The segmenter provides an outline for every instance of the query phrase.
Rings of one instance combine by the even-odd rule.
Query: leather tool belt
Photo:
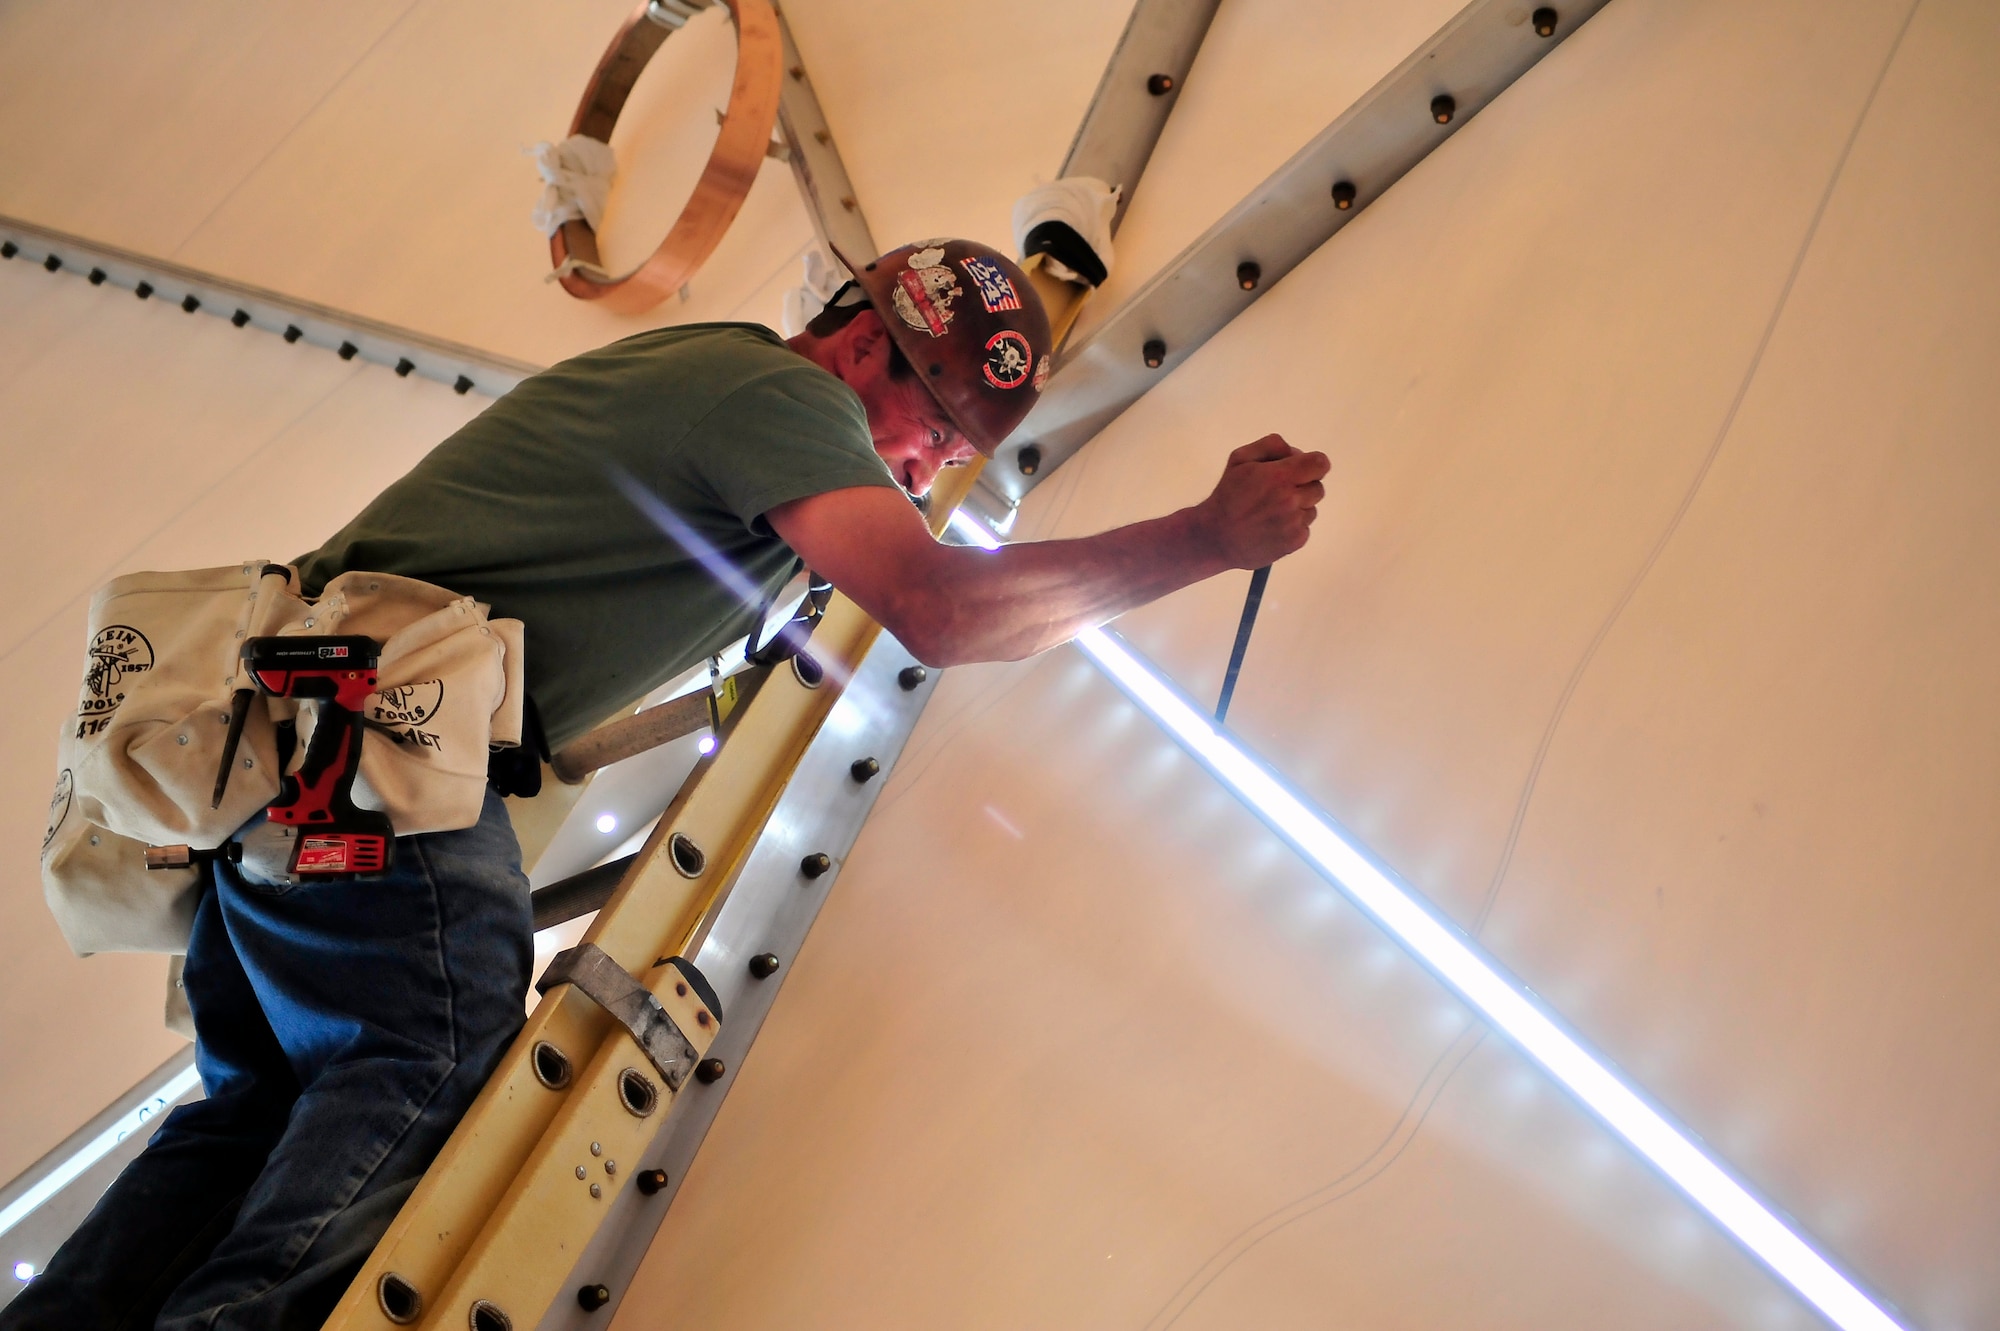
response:
[[[225,790],[216,798],[217,767],[229,732],[232,699],[242,683],[241,644],[250,637],[364,635],[382,644],[376,689],[368,696],[355,804],[387,814],[397,836],[470,827],[482,816],[491,748],[519,745],[523,737],[522,624],[489,617],[485,606],[432,584],[387,574],[351,572],[335,577],[313,601],[302,597],[295,569],[258,560],[226,568],[128,575],[101,588],[91,603],[78,705],[61,723],[57,777],[42,852],[44,895],[74,950],[184,952],[202,878],[198,867],[147,870],[146,847],[176,842],[202,852],[219,847],[277,797],[287,758],[280,755],[281,725],[296,725],[300,741],[288,761],[295,767],[312,733],[314,703],[260,696],[244,720]]]

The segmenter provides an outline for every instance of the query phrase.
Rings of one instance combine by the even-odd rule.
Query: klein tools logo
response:
[[[150,642],[137,629],[122,625],[111,625],[101,630],[90,642],[83,692],[77,709],[80,720],[76,738],[84,738],[102,731],[125,697],[129,677],[149,671],[154,667],[154,655]]]
[[[50,802],[47,827],[42,842],[42,848],[45,852],[65,821],[73,800],[73,778],[70,769],[63,769],[59,774]]]
[[[441,739],[422,727],[440,712],[444,695],[444,684],[441,678],[379,688],[369,708],[370,721],[394,730],[397,741],[442,750]]]

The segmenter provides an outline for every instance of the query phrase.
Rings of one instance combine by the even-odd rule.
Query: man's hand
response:
[[[1216,488],[1200,505],[1081,539],[1015,544],[996,553],[937,544],[905,497],[885,487],[836,490],[778,506],[765,515],[775,530],[803,559],[899,638],[920,659],[934,666],[1029,657],[1131,609],[1225,570],[1261,567],[1305,545],[1330,463],[1321,453],[1304,453],[1272,434],[1232,453]]]
[[[1306,453],[1288,444],[1281,436],[1272,433],[1232,452],[1214,492],[1192,510],[1227,567],[1246,569],[1259,568],[1303,547],[1325,491],[1322,481],[1331,466],[1325,453]]]

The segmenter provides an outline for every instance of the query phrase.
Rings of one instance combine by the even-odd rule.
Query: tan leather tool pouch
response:
[[[250,709],[220,807],[210,808],[234,693],[244,684],[239,655],[245,638],[264,635],[367,634],[383,644],[355,794],[357,804],[387,811],[398,835],[463,828],[477,823],[483,807],[489,746],[519,744],[522,728],[521,624],[490,620],[483,605],[425,582],[386,574],[350,573],[333,579],[315,602],[302,599],[293,569],[252,560],[229,568],[128,575],[105,586],[91,601],[83,683],[76,711],[65,718],[58,747],[58,774],[42,856],[45,896],[73,950],[184,952],[201,879],[198,869],[146,870],[145,846],[184,843],[202,850],[219,846],[278,794],[277,721],[295,718],[301,731],[292,761],[302,758],[316,708],[262,697]]]
[[[382,643],[377,693],[371,698],[355,803],[388,812],[398,836],[468,827],[478,822],[484,803],[490,746],[519,744],[523,695],[519,680],[520,621],[489,621],[484,605],[431,584],[394,575],[351,572],[330,581],[308,617],[283,633],[364,634]],[[302,718],[301,745],[308,738]]]

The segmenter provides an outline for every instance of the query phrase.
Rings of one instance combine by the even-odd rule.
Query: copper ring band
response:
[[[722,0],[734,19],[737,35],[737,59],[729,102],[715,144],[692,195],[659,247],[635,271],[618,278],[595,277],[575,265],[585,265],[602,272],[596,233],[584,219],[567,220],[551,238],[551,255],[561,286],[576,299],[600,300],[623,314],[648,310],[681,288],[718,246],[755,181],[769,148],[781,94],[782,46],[776,16],[769,0]],[[623,23],[588,82],[569,132],[609,143],[616,121],[641,73],[664,41],[699,4],[697,0],[647,0]]]

